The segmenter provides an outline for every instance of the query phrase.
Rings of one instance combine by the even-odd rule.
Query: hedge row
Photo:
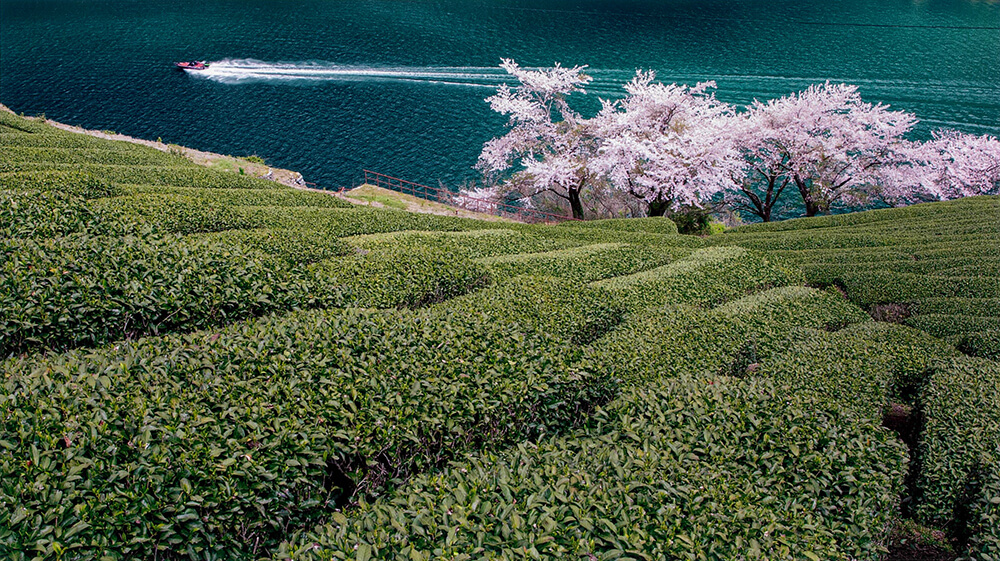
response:
[[[42,122],[35,120],[30,120],[5,110],[0,110],[0,125],[8,127],[14,131],[29,133],[42,133],[52,131],[52,127],[46,125]]]
[[[906,320],[907,324],[927,332],[938,337],[947,337],[985,331],[1000,331],[1000,317],[941,314],[921,314]]]
[[[150,559],[160,557],[255,559],[267,554],[286,534],[321,523],[357,496],[377,497],[386,483],[441,464],[463,451],[499,446],[566,429],[609,396],[607,381],[571,367],[577,353],[548,336],[526,333],[505,323],[481,324],[441,312],[339,311],[300,313],[233,326],[222,331],[128,342],[98,351],[6,362],[0,398],[0,549],[15,560],[56,557],[80,559]]]
[[[917,302],[930,298],[973,296],[979,298],[1000,299],[1000,276],[988,277],[981,276],[967,277],[935,276],[873,271],[844,274],[840,279],[850,299],[862,307],[886,303],[906,303]]]
[[[563,249],[577,244],[572,242],[546,237],[530,231],[516,231],[508,229],[485,229],[462,232],[442,232],[420,231],[395,232],[365,235],[348,238],[348,242],[362,250],[375,250],[387,246],[401,246],[434,249],[458,254],[470,259],[478,259],[517,254],[528,254]]]
[[[968,197],[958,200],[941,203],[911,205],[905,207],[809,218],[787,220],[783,221],[750,225],[737,229],[735,234],[804,230],[836,227],[873,226],[899,227],[899,223],[913,223],[925,220],[942,220],[954,215],[961,217],[978,216],[981,211],[1000,208],[995,197]]]
[[[658,267],[678,258],[689,255],[692,251],[687,248],[674,248],[654,249],[648,246],[613,243],[577,247],[548,252],[499,256],[480,260],[497,278],[509,278],[520,275],[543,275],[563,278],[566,282],[585,283],[626,275]]]
[[[192,187],[181,187],[140,185],[127,187],[133,194],[142,195],[150,194],[157,195],[177,195],[194,198],[210,204],[223,204],[231,206],[311,207],[320,208],[355,208],[353,204],[331,194],[295,189],[261,189],[257,188],[235,189],[211,189]]]
[[[650,246],[654,248],[700,248],[706,245],[700,237],[674,234],[660,234],[638,231],[632,231],[621,229],[593,228],[589,227],[565,227],[561,224],[553,226],[530,226],[531,231],[539,232],[550,238],[568,240],[572,241],[579,245],[589,245],[607,243],[621,243]]]
[[[956,342],[956,348],[967,355],[995,360],[1000,360],[1000,330],[994,330],[975,333],[968,333],[960,336]]]
[[[90,174],[114,184],[172,186],[217,189],[272,189],[281,190],[289,188],[279,183],[237,174],[217,171],[201,166],[184,167],[172,166],[127,166],[105,165],[93,163],[69,164],[61,164],[37,162],[0,162],[0,172],[7,172],[73,171]]]
[[[77,195],[85,199],[92,199],[120,195],[125,193],[122,189],[92,174],[77,171],[61,170],[49,170],[47,171],[17,172],[0,174],[0,190],[16,192],[47,191],[57,191],[67,194]]]
[[[818,290],[801,287],[783,287],[745,297],[709,311],[683,306],[656,306],[634,313],[616,329],[586,350],[585,359],[592,370],[607,372],[626,386],[641,385],[665,376],[672,377],[687,376],[702,373],[744,376],[760,362],[775,354],[783,351],[796,342],[813,336],[814,330],[868,320],[857,308],[838,297]]]
[[[0,154],[0,161],[7,162],[39,162],[49,164],[91,164],[121,166],[173,166],[182,167],[195,165],[183,157],[158,151],[154,149],[142,147],[127,151],[123,150],[43,148],[4,146]]]
[[[295,208],[269,207],[244,207],[241,211],[246,224],[259,224],[263,227],[291,229],[308,229],[321,236],[345,237],[369,234],[393,232],[408,230],[431,231],[462,231],[492,229],[496,226],[490,223],[471,219],[361,207],[338,209],[314,208],[305,207]]]
[[[280,258],[291,265],[305,265],[355,253],[356,249],[340,238],[319,236],[308,230],[249,229],[247,230],[231,230],[215,233],[190,235],[186,239],[195,240],[203,240],[222,243],[232,247],[239,247],[250,252],[256,251],[268,255]]]
[[[343,298],[333,286],[324,294],[315,294],[303,280],[292,275],[280,261],[238,251],[221,244],[200,243],[173,236],[157,236],[144,231],[138,235],[115,238],[87,234],[43,240],[7,240],[4,244],[5,259],[0,269],[0,357],[36,349],[60,350],[85,345],[98,345],[128,337],[180,330],[190,330],[302,305],[308,298],[322,299],[325,306],[343,303]]]
[[[431,249],[386,247],[382,250],[359,255],[351,255],[321,262],[309,268],[317,292],[334,287],[346,294],[347,301],[352,305],[375,308],[406,307],[419,307],[443,301],[490,284],[491,279],[487,270],[474,262],[457,255]]]
[[[921,395],[919,404],[923,420],[923,429],[918,451],[919,473],[916,482],[917,494],[914,508],[917,516],[926,523],[948,528],[951,535],[968,542],[970,553],[975,552],[975,559],[1000,559],[1000,532],[997,525],[989,522],[997,520],[999,502],[994,504],[1000,483],[996,467],[1000,462],[1000,396],[996,393],[1000,383],[1000,363],[972,358],[959,358],[939,364],[931,373]]]
[[[385,499],[367,502],[310,533],[294,536],[275,558],[318,559],[770,559],[881,559],[904,477],[905,451],[900,443],[876,425],[862,422],[798,396],[788,396],[763,382],[697,377],[667,380],[629,391],[597,416],[597,426],[587,431],[497,453],[475,454],[437,474],[418,475]]]
[[[222,235],[185,238],[173,235],[160,236],[147,230],[123,237],[96,236],[88,233],[43,240],[6,240],[4,250],[7,258],[0,267],[0,357],[36,349],[61,350],[152,334],[187,331],[244,319],[275,311],[346,306],[381,308],[425,306],[490,284],[488,270],[457,255],[426,249],[389,247],[364,254],[349,253],[347,246],[330,239],[314,245],[294,232],[265,232],[239,231]],[[304,267],[292,267],[328,255],[339,255]]]
[[[490,288],[450,300],[439,307],[465,314],[484,324],[508,321],[516,324],[526,331],[541,332],[576,345],[588,344],[600,338],[622,321],[626,310],[624,306],[608,300],[603,292],[591,287],[568,282],[563,278],[522,276],[505,280]]]
[[[230,206],[224,195],[212,197],[196,197],[167,194],[145,194],[101,199],[92,203],[95,212],[103,217],[129,220],[150,224],[159,232],[188,234],[259,228],[310,230],[318,236],[344,237],[365,234],[406,230],[439,230],[444,231],[486,229],[487,223],[466,219],[361,208],[294,207],[284,206]]]
[[[830,335],[818,333],[770,360],[764,361],[754,374],[772,379],[776,385],[789,395],[812,394],[820,401],[830,403],[844,409],[852,409],[859,415],[875,423],[880,422],[891,398],[899,399],[915,385],[935,360],[955,356],[954,350],[949,346],[916,330],[891,324],[882,324],[877,327],[865,325],[861,330],[849,329]]]
[[[566,221],[561,223],[556,227],[563,228],[594,228],[630,232],[637,232],[672,235],[679,234],[676,224],[668,218],[659,217],[643,218],[611,219],[580,221]]]
[[[636,306],[642,306],[673,303],[687,303],[709,306],[716,305],[760,289],[800,283],[804,281],[801,271],[784,265],[765,255],[736,247],[719,247],[696,251],[690,256],[665,266],[631,275],[601,281],[595,284],[615,297]]]
[[[27,133],[22,131],[12,132],[0,132],[0,146],[11,147],[71,149],[85,149],[109,151],[146,153],[156,149],[136,143],[112,140],[84,134],[67,133],[53,128],[33,133]]]
[[[78,196],[57,191],[37,191],[17,192],[0,190],[0,238],[51,238],[81,231],[91,228],[99,228],[100,217],[94,215],[86,201]]]

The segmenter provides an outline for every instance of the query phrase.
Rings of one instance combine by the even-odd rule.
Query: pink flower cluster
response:
[[[626,96],[614,101],[602,100],[603,109],[593,118],[584,118],[567,103],[571,93],[582,92],[591,80],[582,66],[527,70],[506,59],[501,66],[521,84],[513,90],[505,85],[487,100],[494,110],[509,117],[507,134],[485,143],[477,167],[487,175],[498,175],[532,195],[548,191],[569,200],[576,216],[581,213],[580,196],[586,186],[603,182],[657,207],[699,206],[721,196],[734,207],[769,221],[772,209],[790,185],[801,197],[808,216],[829,210],[836,203],[864,204],[877,199],[894,204],[996,193],[1000,187],[1000,142],[994,137],[939,130],[929,142],[915,142],[904,138],[918,121],[913,114],[862,101],[856,85],[824,83],[781,98],[737,108],[715,99],[713,81],[691,86],[655,83],[655,73],[639,71],[624,87]]]

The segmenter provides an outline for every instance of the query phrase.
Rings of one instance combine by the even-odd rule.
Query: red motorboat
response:
[[[174,63],[176,68],[183,70],[204,70],[208,68],[208,63],[204,61],[190,61],[188,62],[178,62]]]

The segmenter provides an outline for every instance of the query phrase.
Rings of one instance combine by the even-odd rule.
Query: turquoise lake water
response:
[[[472,168],[483,143],[503,131],[503,120],[482,101],[506,77],[497,67],[500,57],[510,57],[527,66],[588,64],[595,79],[583,106],[595,109],[598,96],[615,96],[637,68],[656,70],[661,81],[689,83],[714,78],[720,99],[735,103],[783,95],[827,79],[858,84],[865,99],[914,112],[922,122],[916,136],[926,136],[932,128],[949,127],[979,134],[1000,134],[1000,2],[963,0],[683,0],[567,1],[351,0],[172,0],[0,0],[0,102],[28,115],[40,113],[63,122],[237,155],[260,154],[271,164],[304,172],[306,179],[328,189],[352,185],[366,168],[432,185],[454,185],[477,176]],[[172,61],[204,58],[214,63],[203,76],[172,70]]]

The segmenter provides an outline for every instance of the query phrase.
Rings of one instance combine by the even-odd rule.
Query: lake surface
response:
[[[483,101],[506,76],[496,67],[503,56],[528,66],[588,64],[595,81],[582,102],[593,110],[599,96],[616,96],[637,68],[657,70],[659,81],[689,83],[714,78],[720,99],[735,103],[781,96],[828,79],[858,84],[865,99],[914,112],[922,122],[916,134],[925,137],[932,128],[949,127],[979,134],[1000,134],[1000,2],[980,0],[615,0],[534,1],[520,0],[171,0],[0,0],[0,102],[28,115],[41,113],[58,121],[237,155],[261,154],[272,165],[298,170],[321,187],[334,188],[357,183],[363,167],[423,183],[455,185],[478,176],[472,168],[483,143],[503,131],[504,120]],[[194,59],[213,61],[204,76],[173,70],[172,61]]]

